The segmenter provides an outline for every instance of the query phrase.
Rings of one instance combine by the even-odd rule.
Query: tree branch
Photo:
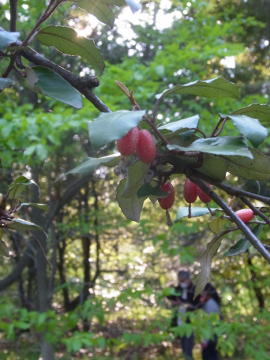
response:
[[[195,183],[207,194],[219,205],[230,218],[246,236],[247,238],[251,243],[258,251],[267,261],[269,264],[270,262],[270,254],[266,249],[262,243],[260,241],[253,233],[250,229],[233,211],[220,197],[201,180],[194,176],[188,174],[191,180]]]
[[[16,30],[17,12],[17,1],[19,0],[10,0],[10,30],[11,32],[15,32]]]
[[[74,74],[60,66],[51,61],[39,53],[29,47],[21,49],[19,53],[28,60],[32,62],[33,64],[38,65],[44,66],[51,69],[60,75],[89,100],[96,108],[102,112],[110,112],[110,110],[91,90],[99,85],[99,80],[94,76],[89,76],[81,77]]]

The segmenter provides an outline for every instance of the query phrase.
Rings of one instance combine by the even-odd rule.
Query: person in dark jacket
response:
[[[221,300],[215,288],[211,283],[207,283],[204,289],[199,298],[200,308],[209,314],[212,313],[216,313],[220,315]],[[212,339],[203,341],[202,346],[202,360],[219,360],[218,352],[216,348],[217,344],[217,338],[216,336]]]
[[[192,282],[190,276],[190,272],[186,270],[180,270],[178,273],[178,284],[174,288],[174,294],[167,297],[170,301],[172,306],[174,310],[174,315],[172,321],[172,327],[183,325],[183,314],[187,312],[192,311],[196,308],[196,303],[194,299],[194,295],[195,287]],[[192,334],[189,336],[181,336],[180,340],[183,353],[186,360],[193,360],[192,352],[194,345],[194,335]],[[188,322],[188,317],[186,321]]]

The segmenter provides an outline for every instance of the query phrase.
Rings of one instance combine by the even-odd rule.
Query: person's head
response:
[[[186,270],[180,270],[178,273],[178,282],[179,286],[183,288],[187,288],[191,283],[190,274],[190,272]]]

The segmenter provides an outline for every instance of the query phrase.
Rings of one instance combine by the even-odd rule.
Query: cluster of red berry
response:
[[[190,204],[196,201],[198,195],[202,202],[207,203],[211,201],[211,197],[208,195],[199,187],[190,180],[188,179],[186,179],[184,186],[184,197],[186,201]]]
[[[190,204],[196,201],[198,195],[202,202],[207,203],[211,201],[211,197],[208,195],[199,187],[190,180],[186,179],[184,186],[184,197],[186,201]],[[245,223],[247,223],[253,219],[254,215],[254,214],[253,210],[249,209],[242,209],[235,212],[235,214]]]
[[[126,135],[117,141],[117,148],[120,153],[125,156],[136,154],[142,162],[151,163],[155,159],[156,155],[156,146],[152,134],[147,130],[141,130],[137,127],[132,128]]]
[[[145,163],[150,163],[156,158],[156,146],[152,134],[147,130],[141,130],[137,127],[134,127],[123,137],[117,141],[117,148],[120,153],[125,156],[136,154],[141,161]],[[208,203],[211,201],[211,197],[207,194],[197,185],[187,178],[184,185],[184,199],[190,204],[196,201],[197,197],[204,203]],[[168,194],[166,197],[158,198],[158,201],[162,209],[166,210],[171,208],[175,199],[175,190],[171,182],[168,181],[161,185],[160,189]],[[242,209],[235,212],[235,213],[243,222],[248,223],[254,216],[254,212],[250,209]]]

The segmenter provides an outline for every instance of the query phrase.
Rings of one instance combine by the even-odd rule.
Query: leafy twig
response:
[[[195,183],[208,195],[219,205],[230,218],[246,236],[246,237],[251,243],[258,251],[267,261],[269,264],[270,262],[270,254],[266,249],[262,243],[260,241],[253,233],[250,229],[233,211],[215,192],[211,189],[200,179],[194,176],[189,175],[192,181]]]
[[[227,117],[223,118],[225,117],[220,116],[220,119],[218,123],[213,131],[212,135],[211,136],[211,137],[215,137],[219,135],[222,131],[224,127],[227,120]]]
[[[240,197],[241,201],[247,205],[255,214],[259,216],[269,225],[270,225],[270,221],[268,217],[261,211],[257,208],[248,200],[244,197]]]

